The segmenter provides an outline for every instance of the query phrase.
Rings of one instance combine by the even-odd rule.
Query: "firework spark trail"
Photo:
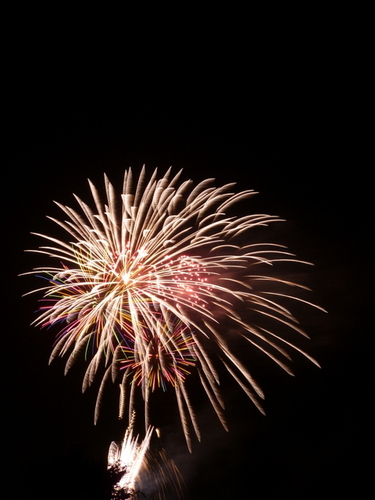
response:
[[[127,429],[122,443],[120,447],[114,442],[111,443],[108,455],[108,469],[115,470],[120,477],[114,486],[114,491],[123,490],[127,493],[131,494],[137,490],[139,485],[142,468],[145,467],[145,459],[150,443],[151,437],[153,432],[153,428],[149,427],[143,440],[139,445],[138,436],[133,436],[134,414],[132,420]]]
[[[165,496],[169,491],[173,491],[179,500],[183,498],[183,482],[180,473],[172,460],[168,459],[164,450],[160,449],[157,453],[151,453],[150,448],[151,439],[155,431],[159,438],[158,430],[154,431],[154,427],[149,427],[143,440],[139,442],[139,436],[134,435],[135,412],[133,413],[128,427],[126,430],[124,438],[120,445],[112,440],[108,452],[107,470],[108,470],[112,479],[112,498],[139,498],[139,492],[143,498],[146,498],[142,490],[147,487],[147,485],[150,481],[157,486],[157,490],[151,496],[157,500],[164,500]]]
[[[62,323],[50,358],[67,355],[66,372],[82,350],[91,359],[84,379],[83,390],[90,385],[101,366],[108,366],[102,381],[122,375],[120,404],[120,414],[133,413],[135,392],[139,386],[145,402],[145,425],[148,430],[148,404],[150,391],[170,385],[174,388],[187,443],[191,450],[190,425],[200,437],[194,412],[184,382],[190,370],[197,369],[203,387],[225,428],[224,405],[218,389],[219,379],[212,353],[215,349],[224,366],[260,410],[263,394],[248,369],[231,351],[230,342],[219,330],[221,320],[230,323],[239,338],[244,338],[289,373],[290,348],[316,362],[293,343],[265,326],[272,320],[277,331],[285,327],[295,333],[306,335],[297,325],[297,321],[285,305],[285,300],[296,300],[317,307],[287,291],[272,290],[272,285],[298,289],[298,285],[272,276],[272,268],[279,262],[300,263],[297,259],[282,246],[269,243],[249,243],[252,230],[281,220],[277,216],[260,214],[238,217],[227,214],[236,204],[254,195],[253,191],[233,192],[234,184],[213,188],[213,179],[208,179],[193,187],[191,180],[178,184],[181,171],[171,179],[171,169],[159,179],[155,170],[148,181],[144,167],[135,186],[131,168],[125,172],[122,192],[120,198],[105,175],[106,202],[102,202],[98,190],[89,182],[95,206],[94,210],[75,195],[81,213],[57,203],[68,219],[64,221],[50,218],[70,235],[72,241],[67,243],[51,236],[35,233],[50,243],[32,252],[45,254],[61,263],[56,266],[37,268],[30,272],[46,279],[46,286],[33,291],[45,294],[39,316],[33,323],[43,328]],[[103,383],[99,390],[96,419],[103,390]],[[248,320],[244,309],[250,312],[256,320]]]

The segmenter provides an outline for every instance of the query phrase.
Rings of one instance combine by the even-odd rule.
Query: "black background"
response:
[[[266,418],[258,413],[236,387],[224,385],[230,433],[221,429],[207,403],[198,407],[203,439],[188,455],[171,405],[161,419],[164,444],[186,478],[186,499],[267,498],[337,498],[343,495],[362,497],[369,479],[368,454],[370,445],[370,381],[371,291],[372,263],[368,165],[360,155],[364,138],[357,113],[359,106],[348,81],[347,46],[335,44],[326,33],[325,44],[312,27],[304,38],[302,28],[292,36],[281,31],[267,46],[268,31],[259,39],[247,37],[247,31],[228,43],[224,33],[203,48],[173,50],[173,37],[166,44],[171,52],[148,45],[147,60],[137,56],[139,66],[129,65],[130,48],[125,44],[121,59],[97,61],[94,47],[65,53],[64,44],[47,53],[48,39],[30,47],[26,40],[8,65],[3,120],[6,130],[4,135],[2,235],[3,265],[3,386],[2,409],[4,498],[103,499],[103,478],[109,441],[121,438],[123,430],[109,410],[95,428],[93,421],[94,390],[81,395],[82,367],[77,366],[64,378],[61,360],[47,366],[52,340],[51,333],[31,328],[37,297],[20,297],[35,286],[33,279],[17,277],[35,266],[34,257],[23,252],[40,244],[29,232],[54,231],[44,215],[60,215],[52,200],[74,206],[73,192],[89,203],[88,178],[101,187],[104,173],[120,188],[124,170],[130,166],[138,173],[144,163],[149,172],[158,167],[161,174],[170,166],[197,182],[215,176],[217,185],[237,181],[239,190],[252,188],[260,193],[246,205],[246,211],[272,213],[288,220],[272,236],[279,238],[300,258],[315,263],[302,277],[314,290],[311,298],[329,312],[312,311],[301,319],[311,338],[304,347],[321,363],[321,370],[297,358],[294,379],[269,364],[254,360],[257,377],[266,394]]]

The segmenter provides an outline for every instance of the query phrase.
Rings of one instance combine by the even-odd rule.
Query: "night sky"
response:
[[[30,232],[53,232],[56,228],[44,216],[61,216],[53,200],[75,207],[73,192],[90,204],[87,177],[101,188],[104,172],[120,188],[124,170],[131,166],[137,173],[144,163],[149,172],[158,167],[162,175],[169,166],[196,182],[215,176],[217,185],[236,181],[239,189],[253,189],[260,193],[246,203],[246,212],[267,212],[287,220],[264,234],[285,244],[303,260],[315,263],[314,267],[305,267],[298,277],[314,290],[310,298],[328,311],[328,315],[312,309],[301,311],[301,324],[311,337],[303,347],[321,363],[321,370],[296,355],[293,366],[297,377],[291,377],[257,355],[246,360],[265,392],[266,418],[258,412],[230,379],[223,386],[230,432],[225,432],[204,398],[197,408],[203,436],[202,443],[194,443],[192,456],[187,452],[175,410],[167,396],[158,416],[165,448],[178,465],[186,481],[186,500],[228,499],[313,498],[363,497],[369,474],[368,462],[370,401],[368,357],[373,326],[371,320],[370,280],[373,272],[367,191],[366,168],[357,153],[356,135],[333,68],[317,59],[310,51],[305,56],[275,57],[262,72],[253,68],[231,70],[230,85],[221,80],[224,70],[207,80],[190,69],[177,75],[168,74],[158,93],[151,73],[138,91],[125,85],[112,91],[89,88],[69,81],[65,87],[57,78],[41,79],[24,89],[19,80],[10,82],[5,116],[5,158],[3,162],[3,292],[2,407],[4,499],[79,499],[104,500],[106,455],[111,440],[121,439],[124,429],[116,418],[116,409],[109,405],[96,427],[92,424],[96,390],[80,391],[85,366],[75,365],[67,376],[63,376],[64,359],[47,364],[54,333],[29,327],[37,307],[36,296],[20,297],[38,284],[36,279],[17,276],[31,269],[40,258],[23,252],[41,243]]]

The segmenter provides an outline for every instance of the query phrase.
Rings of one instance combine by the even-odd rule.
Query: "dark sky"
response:
[[[47,230],[45,215],[60,215],[52,200],[74,205],[73,192],[89,202],[87,177],[100,187],[104,171],[119,187],[124,170],[130,166],[137,172],[144,163],[150,171],[157,167],[163,172],[170,166],[197,182],[214,176],[219,184],[236,181],[239,189],[254,189],[260,193],[248,203],[248,211],[272,213],[288,220],[275,235],[301,258],[315,263],[302,278],[314,288],[313,300],[328,310],[328,314],[312,311],[301,319],[311,338],[304,347],[321,363],[321,370],[297,358],[294,378],[286,376],[274,366],[254,360],[257,376],[266,393],[266,418],[258,413],[236,387],[223,386],[228,403],[229,434],[220,428],[207,404],[200,407],[203,441],[194,445],[193,456],[186,452],[178,425],[165,416],[164,443],[186,478],[188,500],[295,498],[362,497],[369,474],[368,461],[370,400],[368,356],[373,325],[370,321],[370,278],[373,271],[370,238],[366,169],[358,154],[357,131],[352,128],[349,104],[344,105],[340,79],[327,61],[318,61],[311,49],[303,56],[275,57],[264,72],[251,67],[231,68],[230,84],[221,80],[224,70],[203,80],[201,72],[166,76],[159,92],[151,73],[140,91],[125,85],[110,92],[72,83],[73,74],[66,87],[55,79],[36,81],[24,88],[19,80],[10,82],[5,116],[5,158],[3,162],[3,273],[3,369],[4,488],[13,493],[5,498],[72,499],[103,500],[103,469],[110,440],[121,438],[121,425],[108,414],[94,428],[93,421],[94,393],[80,394],[83,367],[77,366],[64,378],[62,361],[47,365],[53,334],[29,327],[37,302],[20,296],[34,286],[33,279],[16,277],[34,266],[33,257],[22,252],[39,244],[29,233]]]

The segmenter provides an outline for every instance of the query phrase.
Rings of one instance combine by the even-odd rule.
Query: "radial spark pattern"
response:
[[[133,413],[136,390],[141,389],[145,405],[145,426],[149,426],[149,393],[159,387],[165,388],[169,385],[174,388],[182,424],[189,447],[191,425],[199,439],[199,430],[184,380],[191,370],[197,370],[202,384],[222,424],[226,426],[223,411],[224,405],[219,392],[218,359],[260,410],[263,393],[245,366],[234,353],[230,343],[236,338],[257,348],[288,372],[289,351],[294,349],[316,363],[281,332],[285,330],[304,335],[285,303],[296,298],[294,291],[303,288],[288,280],[277,278],[272,272],[277,262],[300,262],[282,246],[269,243],[254,243],[252,237],[259,227],[277,221],[277,217],[264,214],[237,216],[231,215],[234,204],[253,196],[253,191],[233,192],[235,183],[215,188],[211,178],[194,187],[191,181],[179,183],[181,172],[172,178],[170,170],[159,179],[155,170],[148,181],[144,168],[136,182],[130,169],[125,172],[121,197],[117,194],[105,175],[105,203],[93,184],[89,182],[94,202],[94,210],[76,196],[80,211],[58,204],[67,217],[66,221],[53,220],[69,234],[70,242],[39,234],[50,243],[34,251],[50,256],[58,262],[57,266],[38,268],[31,272],[46,278],[46,286],[34,291],[44,292],[39,318],[33,323],[42,327],[61,325],[51,357],[68,355],[66,369],[70,368],[80,351],[90,360],[83,383],[84,389],[92,383],[95,375],[103,365],[107,367],[99,393],[96,416],[105,381],[109,378],[121,377],[120,415]]]

